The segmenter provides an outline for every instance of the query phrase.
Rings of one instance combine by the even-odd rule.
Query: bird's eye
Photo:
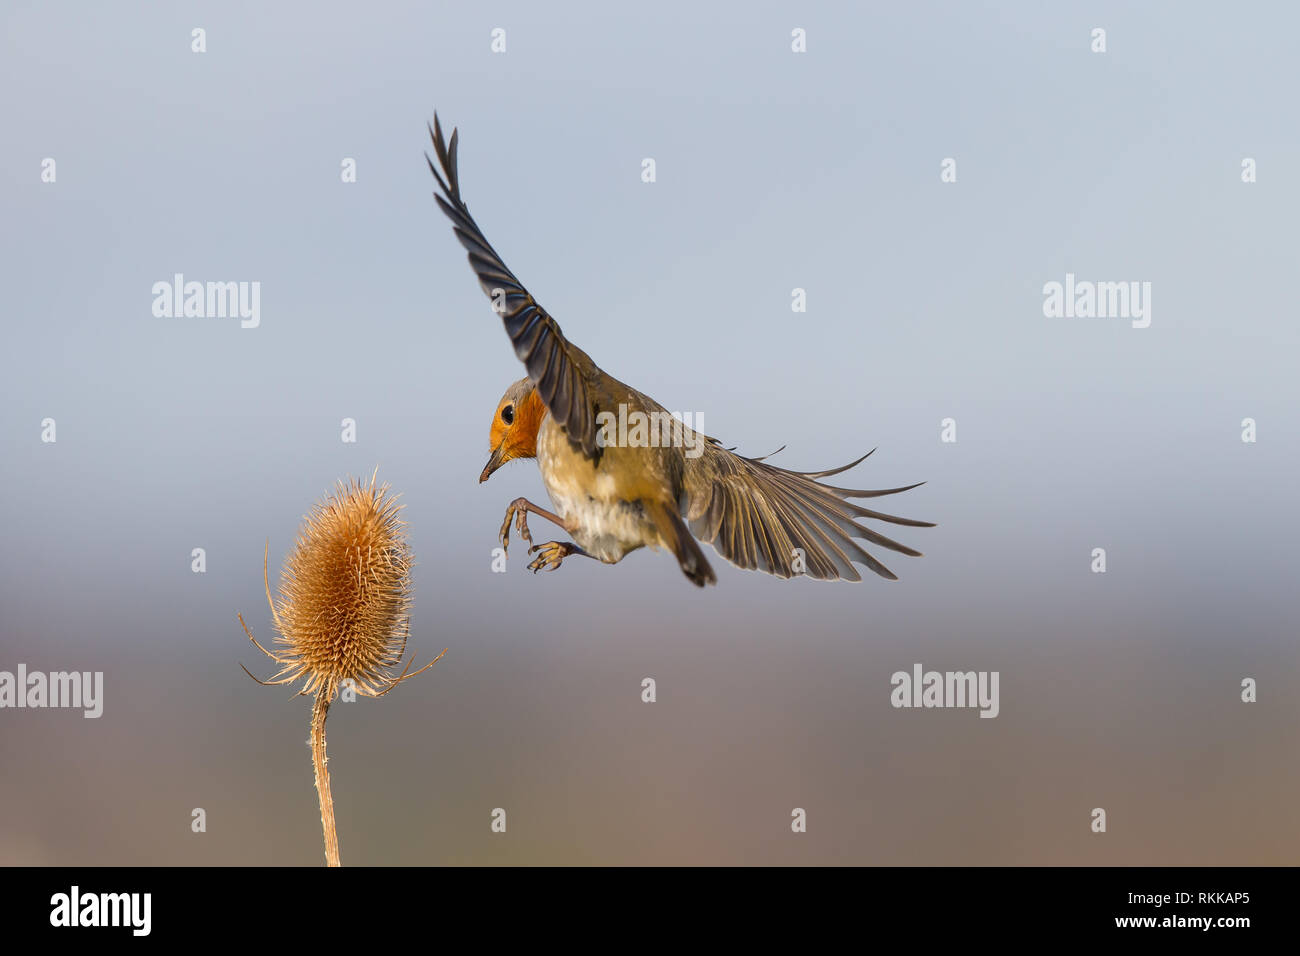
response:
[[[504,423],[508,425],[512,425],[514,418],[514,410],[513,405],[508,404],[501,409],[501,418]]]

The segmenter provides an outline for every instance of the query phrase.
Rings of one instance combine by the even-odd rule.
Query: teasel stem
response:
[[[327,762],[325,724],[333,688],[324,685],[316,694],[312,713],[310,738],[315,772],[315,783],[319,798],[327,867],[341,867]]]

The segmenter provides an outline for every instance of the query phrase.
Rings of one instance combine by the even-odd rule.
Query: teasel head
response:
[[[264,584],[277,634],[274,652],[266,650],[243,625],[251,641],[281,667],[277,674],[262,683],[274,685],[304,682],[298,694],[322,694],[329,700],[346,681],[361,695],[377,697],[436,663],[410,673],[411,663],[394,675],[405,653],[411,610],[410,572],[413,562],[400,513],[401,507],[387,484],[376,487],[377,470],[368,484],[353,479],[338,483],[334,494],[316,504],[299,527],[296,543],[282,570],[277,601],[272,598],[267,575],[268,542],[264,558]]]

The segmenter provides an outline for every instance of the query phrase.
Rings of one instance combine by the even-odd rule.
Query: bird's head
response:
[[[546,410],[532,381],[526,377],[511,385],[500,400],[493,417],[490,429],[490,459],[480,475],[480,482],[486,481],[494,471],[510,460],[536,457],[536,443],[538,431]]]

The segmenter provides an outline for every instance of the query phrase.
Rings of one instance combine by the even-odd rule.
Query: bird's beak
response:
[[[488,461],[479,478],[480,483],[487,481],[490,476],[504,463],[504,441],[492,453]]]

